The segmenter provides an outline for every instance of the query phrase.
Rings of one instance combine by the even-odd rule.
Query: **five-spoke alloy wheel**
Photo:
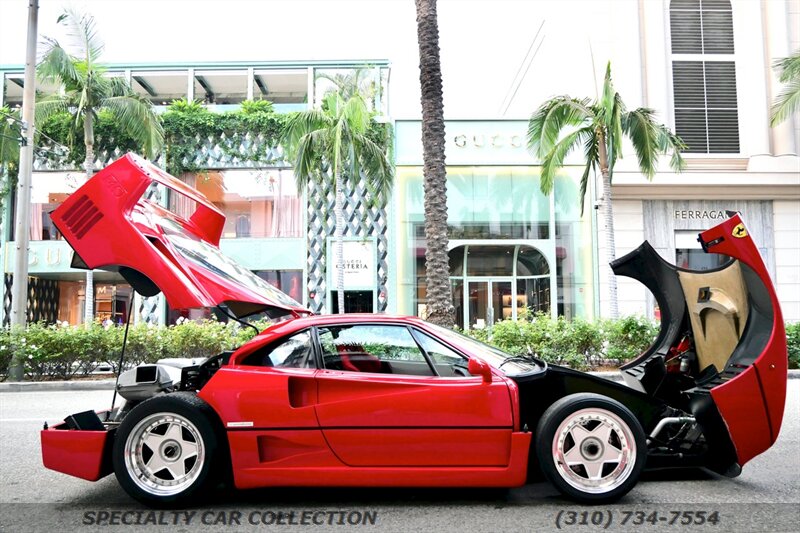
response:
[[[644,433],[637,419],[626,407],[612,399],[594,394],[583,393],[568,396],[556,402],[545,412],[538,425],[536,439],[537,457],[546,476],[561,492],[571,498],[584,503],[600,503],[616,500],[629,491],[636,483],[646,460],[646,443]]]
[[[218,443],[216,432],[212,423],[213,412],[205,402],[193,395],[182,393],[177,393],[153,398],[135,407],[122,422],[116,435],[113,457],[115,474],[126,491],[139,500],[149,504],[174,504],[185,500],[208,481]]]

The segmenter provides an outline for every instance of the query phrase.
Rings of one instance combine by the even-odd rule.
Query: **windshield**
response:
[[[541,368],[526,354],[509,354],[499,349],[452,330],[432,324],[427,325],[444,339],[460,348],[469,354],[473,354],[482,359],[495,368],[501,370],[507,375],[512,376],[531,372]]]
[[[276,302],[289,308],[301,307],[299,303],[264,280],[221,253],[219,249],[186,232],[180,225],[166,218],[159,218],[157,222],[164,232],[166,239],[182,257],[224,279],[232,281],[249,289],[259,295],[266,296]]]

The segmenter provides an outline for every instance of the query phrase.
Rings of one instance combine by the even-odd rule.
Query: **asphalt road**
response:
[[[587,531],[602,529],[610,531],[800,531],[800,380],[790,380],[786,414],[778,442],[767,452],[747,464],[739,478],[729,479],[698,471],[646,475],[628,496],[612,506],[582,507],[563,499],[544,481],[509,490],[438,489],[434,490],[388,489],[275,489],[212,494],[212,503],[187,510],[191,514],[151,511],[135,503],[122,491],[113,475],[93,484],[47,470],[41,464],[38,432],[44,420],[57,421],[70,413],[109,406],[112,391],[0,392],[0,532],[49,531],[290,531],[294,530],[437,531],[539,531],[564,530]],[[683,525],[684,514],[670,525],[675,512],[705,512],[708,519],[716,511],[718,520],[700,525]],[[695,514],[690,516],[696,522],[703,521]]]

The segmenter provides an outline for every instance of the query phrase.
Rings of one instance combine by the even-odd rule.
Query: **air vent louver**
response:
[[[104,216],[92,201],[86,195],[82,195],[75,204],[66,211],[63,219],[68,229],[79,239],[83,238],[88,231]]]

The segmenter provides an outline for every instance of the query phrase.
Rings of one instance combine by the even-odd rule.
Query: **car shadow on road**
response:
[[[728,479],[707,469],[693,467],[691,468],[674,468],[654,470],[647,470],[640,476],[640,481],[702,481],[718,479]]]

